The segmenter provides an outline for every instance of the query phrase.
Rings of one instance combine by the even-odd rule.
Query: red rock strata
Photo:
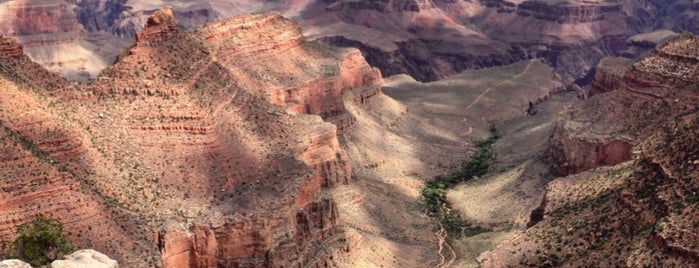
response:
[[[18,43],[15,40],[6,38],[0,36],[0,56],[5,57],[14,57],[19,56],[23,54],[23,46]]]
[[[359,97],[354,101],[362,103],[368,98],[380,93],[381,75],[378,69],[369,66],[358,50],[332,48],[304,42],[299,24],[286,19],[278,14],[264,14],[240,16],[208,24],[198,30],[206,45],[220,64],[235,73],[243,73],[263,80],[250,80],[246,77],[236,81],[246,84],[265,84],[258,86],[266,88],[272,103],[289,107],[293,112],[319,115],[324,119],[335,124],[340,132],[351,126],[355,120],[347,112],[343,103],[343,95],[351,90]],[[275,59],[270,62],[276,66],[265,66],[257,61],[259,57],[271,59],[281,54],[294,59],[283,61]]]
[[[699,209],[698,188],[699,160],[699,113],[696,109],[686,114],[670,119],[656,132],[638,144],[637,152],[632,161],[617,166],[588,171],[571,176],[557,179],[550,183],[541,208],[537,210],[540,221],[521,235],[500,245],[493,251],[483,254],[479,258],[483,267],[499,267],[518,266],[529,267],[552,266],[615,266],[638,267],[650,266],[677,267],[699,262],[699,240],[695,234],[699,231],[697,220]]]
[[[1,62],[2,83],[13,90],[2,92],[0,125],[4,126],[3,147],[17,151],[2,158],[3,185],[13,185],[4,191],[3,211],[14,211],[0,223],[0,239],[5,242],[13,239],[13,227],[38,214],[48,214],[66,223],[66,229],[79,247],[91,247],[109,255],[127,267],[146,267],[329,266],[352,247],[340,226],[336,204],[323,189],[351,181],[351,166],[338,143],[337,130],[351,125],[351,116],[341,104],[345,92],[359,103],[379,93],[380,73],[367,65],[355,49],[335,49],[303,41],[297,24],[276,14],[247,15],[209,24],[190,34],[175,28],[171,10],[167,8],[154,13],[136,42],[93,82],[87,85],[71,84],[47,74],[42,82],[32,81],[31,74],[42,74],[24,56],[12,54],[16,59]],[[280,99],[280,92],[289,92],[298,99]],[[301,113],[320,115],[338,126],[321,121],[320,117]],[[16,181],[33,182],[20,185]]]
[[[699,99],[697,92],[697,66],[699,62],[698,53],[695,48],[696,37],[682,36],[657,49],[656,53],[634,63],[627,60],[609,59],[602,61],[591,91],[592,97],[582,103],[581,107],[572,111],[569,118],[560,123],[553,137],[548,153],[548,158],[559,175],[566,175],[605,165],[613,165],[630,159],[632,147],[652,133],[667,120],[695,109]]]
[[[167,38],[175,32],[177,27],[175,23],[173,9],[169,6],[162,9],[158,10],[151,15],[148,19],[145,26],[144,30],[136,34],[136,41],[139,45],[149,41],[156,41]]]
[[[0,18],[0,33],[20,39],[23,45],[27,47],[66,43],[80,39],[80,31],[81,27],[70,5],[64,1],[48,0],[50,1],[14,1]]]

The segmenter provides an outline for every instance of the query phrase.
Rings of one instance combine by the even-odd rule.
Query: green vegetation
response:
[[[62,234],[63,224],[47,217],[40,216],[30,222],[19,225],[17,228],[18,237],[13,242],[9,251],[5,254],[7,258],[14,258],[22,260],[30,264],[35,267],[46,265],[59,258],[74,251],[75,247],[71,241]]]
[[[446,202],[446,190],[461,182],[467,181],[479,176],[485,175],[487,173],[491,163],[495,160],[495,155],[492,151],[492,146],[500,137],[500,135],[495,127],[491,126],[489,130],[491,135],[485,140],[476,141],[475,145],[478,150],[468,161],[464,162],[459,170],[455,171],[448,175],[439,175],[427,183],[426,187],[422,191],[422,196],[425,202],[429,206],[431,212],[437,212],[438,205]]]
[[[467,233],[480,233],[482,230],[476,227],[472,227],[463,221],[458,214],[449,207],[446,200],[446,190],[461,182],[467,181],[479,176],[483,176],[488,172],[490,165],[495,159],[495,155],[492,151],[492,145],[501,137],[495,126],[491,126],[489,130],[490,134],[486,140],[481,140],[474,143],[477,150],[471,158],[463,163],[460,169],[455,171],[448,175],[438,175],[432,180],[428,182],[421,192],[421,198],[427,208],[429,214],[439,218],[444,227],[452,234],[462,234],[465,229]]]

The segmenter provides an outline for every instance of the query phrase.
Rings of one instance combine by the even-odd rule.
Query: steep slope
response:
[[[48,214],[64,221],[69,235],[81,247],[92,247],[113,257],[127,267],[142,267],[154,265],[204,267],[216,266],[242,266],[329,265],[339,260],[350,247],[338,220],[337,205],[324,189],[350,181],[351,169],[339,147],[335,127],[316,116],[298,115],[288,108],[271,104],[270,79],[261,76],[266,70],[236,72],[234,67],[225,67],[232,62],[268,62],[257,66],[274,66],[299,59],[310,65],[315,60],[324,60],[329,64],[341,64],[337,60],[354,54],[306,44],[287,35],[278,36],[281,42],[295,43],[298,51],[313,54],[318,58],[300,58],[283,48],[271,46],[270,51],[242,50],[237,53],[218,53],[221,43],[205,40],[213,32],[234,36],[247,32],[274,32],[294,24],[276,15],[253,15],[236,18],[201,28],[197,33],[189,34],[176,28],[172,10],[167,8],[153,14],[134,46],[125,51],[116,64],[104,70],[96,81],[85,86],[56,81],[61,87],[32,84],[23,72],[35,69],[26,57],[18,54],[20,45],[3,40],[3,69],[7,87],[2,122],[6,147],[15,151],[5,161],[24,161],[28,164],[3,163],[6,185],[3,211],[12,211],[2,227],[3,241],[12,240],[14,226],[39,214]],[[265,44],[265,40],[252,33],[239,40],[252,44]],[[217,30],[223,23],[240,31]],[[21,105],[11,105],[10,101],[23,101]],[[266,57],[280,53],[288,57]],[[18,185],[15,181],[37,182]]]
[[[25,52],[31,59],[50,71],[58,73],[72,80],[85,81],[95,77],[99,71],[114,61],[115,56],[119,49],[127,44],[126,40],[122,40],[104,32],[86,32],[73,11],[74,6],[62,0],[13,0],[0,3],[0,34],[16,38],[25,48]]]
[[[444,239],[445,234],[433,219],[426,217],[424,207],[417,203],[425,181],[439,174],[450,172],[474,150],[470,143],[485,136],[489,125],[499,120],[526,117],[529,102],[536,103],[563,88],[562,84],[553,73],[552,69],[537,59],[485,70],[467,71],[438,82],[420,84],[406,76],[390,77],[382,90],[385,94],[378,94],[361,104],[354,101],[353,90],[345,94],[345,105],[356,119],[355,124],[340,136],[342,145],[352,162],[357,179],[355,183],[334,189],[342,216],[350,230],[356,231],[362,238],[362,245],[352,256],[353,266],[394,266],[403,267],[426,266],[434,267],[465,258],[473,259],[471,250]],[[538,196],[521,202],[535,208],[539,200]],[[500,102],[505,105],[487,105]],[[528,207],[522,213],[528,213]]]
[[[696,244],[691,234],[696,232],[695,204],[697,169],[697,127],[698,121],[695,68],[696,54],[696,37],[685,35],[668,42],[652,55],[634,63],[614,58],[604,60],[595,79],[594,95],[569,111],[565,122],[559,123],[552,136],[552,142],[548,150],[554,173],[561,175],[575,174],[555,180],[549,184],[539,208],[532,212],[529,225],[534,226],[515,238],[499,245],[497,249],[482,255],[479,260],[485,267],[526,266],[623,266],[632,267],[655,266],[674,266],[697,262]]]
[[[675,39],[657,49],[654,54],[634,63],[628,60],[613,58],[605,59],[599,66],[591,91],[592,97],[581,103],[580,107],[571,110],[566,119],[560,122],[553,136],[548,158],[554,164],[554,168],[559,175],[566,175],[603,165],[613,165],[630,159],[632,147],[652,133],[667,120],[695,108],[699,100],[696,90],[696,70],[693,66],[698,62],[694,45],[697,38],[685,35]]]
[[[1,238],[3,242],[11,241],[16,226],[38,215],[46,215],[66,223],[68,235],[80,245],[89,245],[123,256],[131,255],[129,250],[138,249],[153,255],[152,248],[144,247],[138,235],[143,235],[145,230],[139,227],[142,219],[132,212],[114,206],[113,199],[98,190],[92,181],[84,179],[91,170],[80,167],[91,161],[85,157],[95,153],[86,144],[81,132],[65,116],[54,109],[55,103],[49,100],[49,95],[55,94],[65,88],[63,80],[48,72],[22,55],[20,49],[13,49],[13,53],[1,55],[3,77],[0,81],[3,89],[2,108],[2,145],[4,153],[2,168],[3,178],[2,204],[3,216]],[[10,45],[15,48],[22,48],[12,40],[3,39],[3,45]],[[40,81],[45,83],[33,83],[29,81]]]
[[[625,40],[635,35],[660,30],[671,30],[677,32],[697,30],[692,22],[696,21],[696,4],[689,0],[665,2],[651,1],[525,1],[491,0],[469,1],[455,0],[411,1],[347,1],[343,0],[323,1],[310,0],[260,1],[236,1],[214,0],[190,2],[164,1],[71,0],[66,3],[60,0],[46,1],[13,0],[0,9],[0,14],[10,12],[18,2],[32,9],[51,8],[63,14],[60,20],[45,19],[61,26],[60,21],[66,21],[66,25],[74,25],[76,17],[89,36],[72,49],[78,51],[95,50],[95,44],[100,45],[97,53],[102,62],[82,54],[78,57],[73,55],[61,61],[67,55],[58,47],[30,50],[32,57],[57,70],[62,68],[54,63],[86,59],[82,71],[92,74],[104,67],[122,45],[103,33],[124,38],[134,38],[151,13],[166,4],[174,5],[173,11],[181,27],[192,30],[209,21],[252,12],[277,11],[302,23],[305,35],[334,45],[359,48],[369,63],[378,68],[387,76],[405,73],[420,81],[434,81],[457,73],[463,70],[505,65],[526,59],[545,58],[550,66],[554,67],[567,86],[573,83],[584,85],[590,84],[596,63],[606,56],[638,57],[642,52],[629,47]],[[65,7],[73,8],[75,15],[70,14]],[[8,26],[15,18],[10,16]],[[29,34],[40,36],[36,31]]]
[[[594,170],[555,180],[548,187],[542,207],[543,220],[519,237],[499,245],[495,251],[481,256],[482,264],[486,267],[525,266],[538,267],[545,265],[558,267],[583,266],[621,266],[632,267],[655,266],[682,266],[699,261],[696,236],[697,228],[697,185],[699,152],[697,148],[699,114],[695,111],[668,123],[663,129],[645,140],[639,147],[639,151],[632,161],[613,167]]]

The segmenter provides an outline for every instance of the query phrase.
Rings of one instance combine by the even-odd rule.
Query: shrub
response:
[[[464,162],[459,170],[454,171],[448,175],[439,175],[427,183],[426,187],[422,191],[422,195],[431,211],[437,210],[433,206],[440,204],[445,202],[445,190],[452,187],[460,182],[471,180],[475,177],[483,176],[488,172],[490,165],[496,158],[495,154],[492,151],[492,145],[501,137],[494,125],[489,128],[490,134],[486,140],[475,141],[475,145],[478,149],[475,153],[469,160]]]
[[[46,265],[55,260],[75,250],[73,243],[63,235],[63,224],[52,219],[43,216],[39,216],[30,222],[19,225],[17,228],[18,237],[13,242],[9,251],[6,255],[11,258],[16,258],[24,261],[35,267]]]
[[[496,128],[492,125],[489,130],[491,135],[485,140],[476,141],[474,146],[478,149],[475,153],[469,160],[464,162],[459,170],[454,171],[448,175],[439,175],[428,182],[421,192],[421,198],[427,210],[431,216],[438,218],[448,233],[452,234],[463,235],[465,230],[467,235],[475,235],[484,231],[484,229],[478,227],[474,227],[461,219],[459,214],[451,209],[446,200],[446,190],[461,182],[467,181],[479,176],[483,176],[488,172],[491,163],[495,160],[496,156],[492,151],[492,146],[500,136]]]

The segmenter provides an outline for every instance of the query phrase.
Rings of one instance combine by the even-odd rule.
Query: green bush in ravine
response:
[[[491,126],[489,130],[491,135],[485,140],[476,141],[474,144],[477,150],[470,158],[469,160],[464,162],[459,169],[448,175],[438,175],[432,180],[428,182],[421,192],[422,199],[427,208],[428,212],[440,218],[447,229],[451,227],[460,227],[455,229],[463,229],[461,225],[466,226],[464,222],[446,206],[446,190],[453,187],[460,182],[468,181],[476,177],[485,175],[488,171],[491,163],[497,158],[492,151],[492,145],[501,137],[495,126]]]
[[[73,243],[62,234],[63,224],[47,217],[39,216],[30,222],[19,225],[17,228],[18,237],[15,239],[5,257],[20,259],[30,264],[35,267],[46,265],[55,260],[76,250]]]

